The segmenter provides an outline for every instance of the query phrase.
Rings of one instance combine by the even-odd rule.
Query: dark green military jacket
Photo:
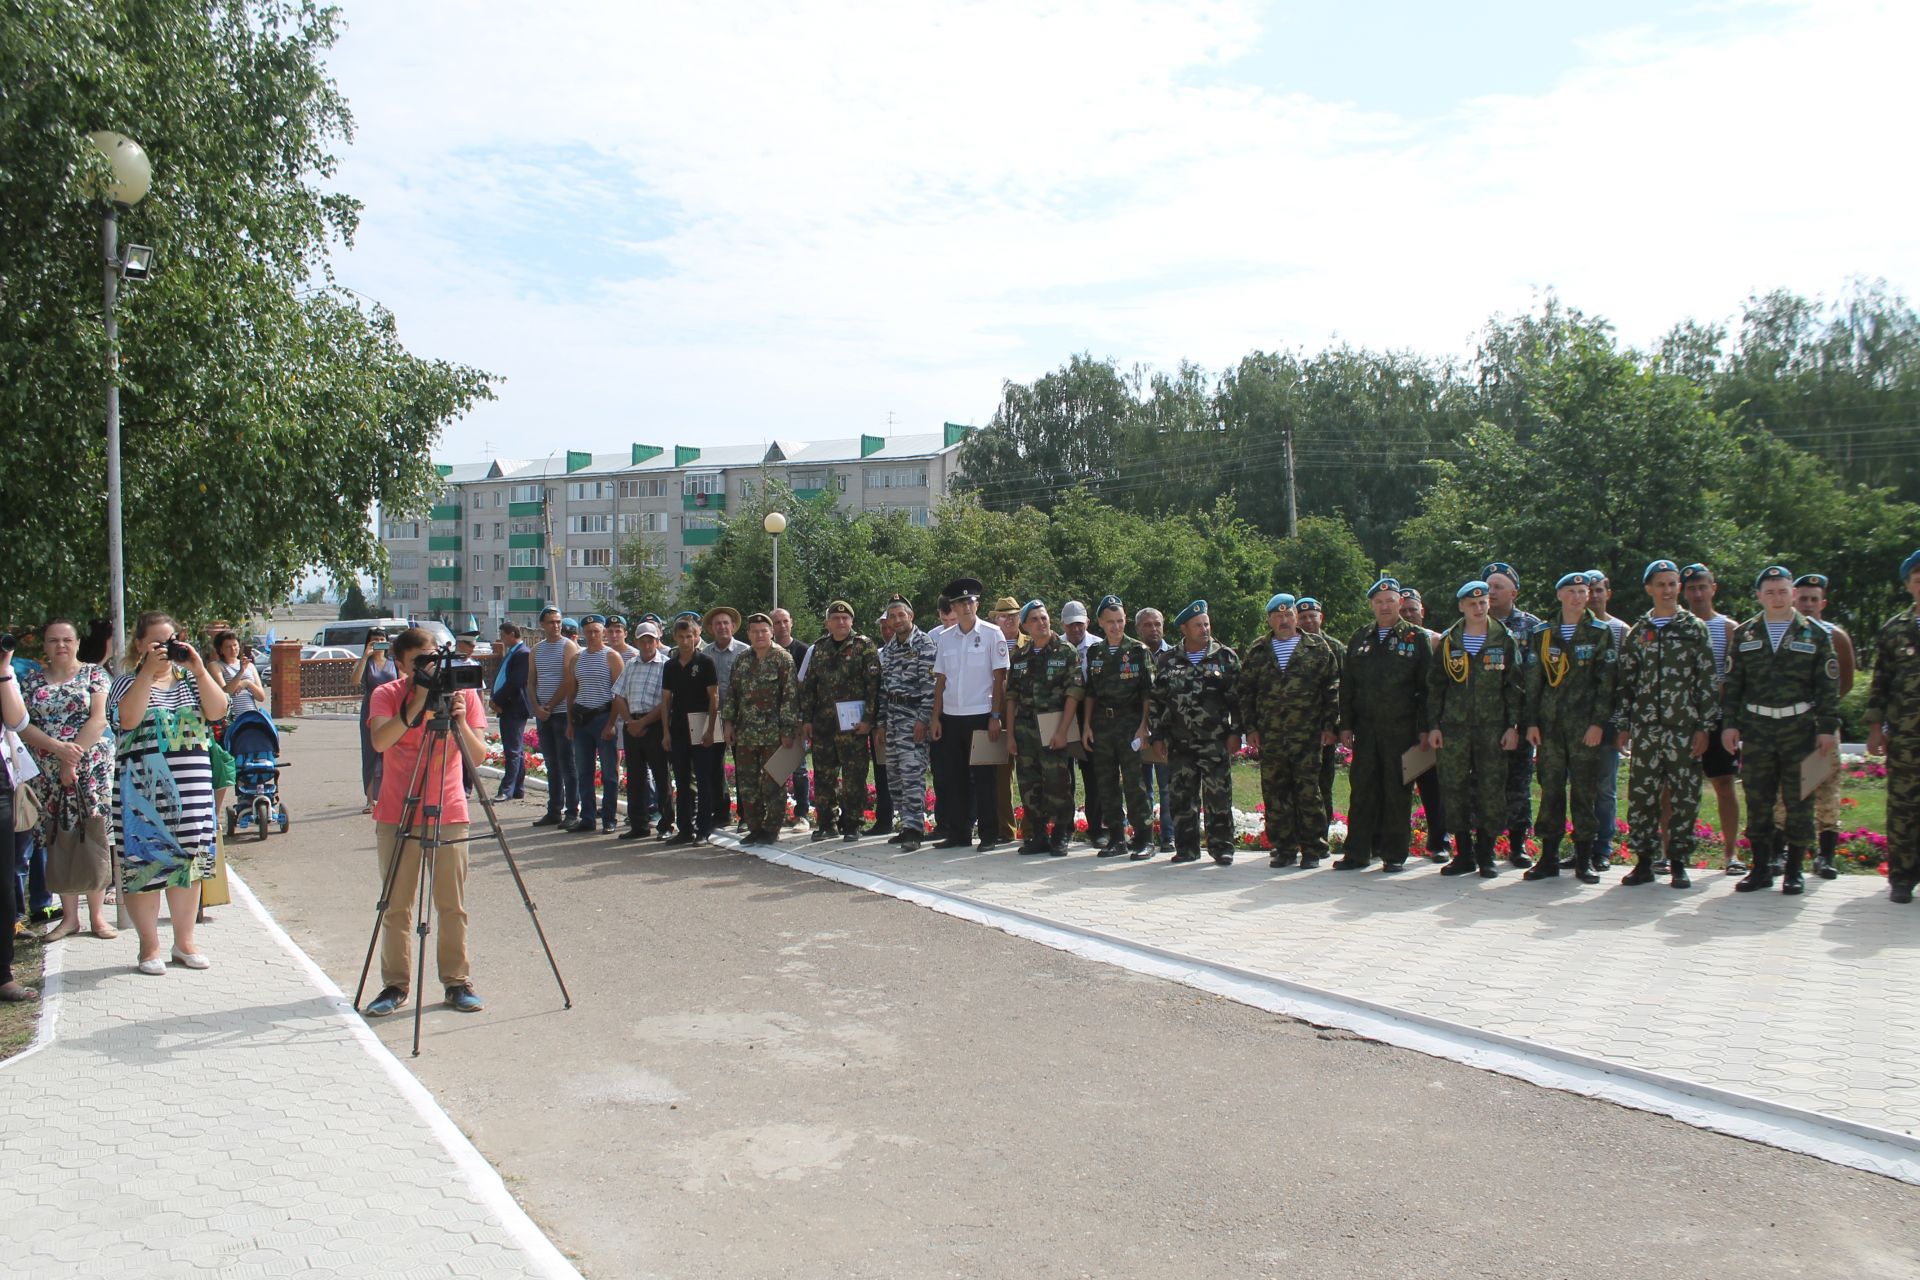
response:
[[[753,746],[778,746],[782,736],[797,732],[799,721],[799,695],[793,659],[781,646],[772,645],[764,657],[750,650],[734,658],[725,709],[726,717],[732,725],[735,744]]]
[[[1152,681],[1154,665],[1144,643],[1136,638],[1123,636],[1117,651],[1110,653],[1105,639],[1098,640],[1085,651],[1084,676],[1086,698],[1095,700],[1101,712],[1119,712],[1120,718],[1137,724],[1145,706]]]
[[[1587,611],[1576,625],[1570,642],[1563,638],[1558,617],[1535,630],[1523,647],[1527,695],[1524,725],[1546,730],[1568,726],[1582,732],[1594,725],[1606,726],[1614,708],[1616,659],[1611,628]]]
[[[1187,750],[1217,750],[1224,754],[1226,736],[1241,732],[1237,708],[1240,662],[1235,650],[1212,641],[1199,663],[1190,663],[1184,645],[1178,644],[1156,656],[1154,680],[1149,699],[1149,728],[1152,736]]]
[[[1370,622],[1348,640],[1339,689],[1340,728],[1361,732],[1385,732],[1411,741],[1426,726],[1427,672],[1434,658],[1424,631],[1405,620],[1397,620],[1383,641],[1376,626]]]
[[[1029,645],[1015,676],[1010,673],[1008,696],[1017,701],[1016,713],[1020,719],[1031,719],[1041,713],[1065,711],[1069,697],[1078,698],[1084,691],[1078,650],[1059,633],[1054,633],[1045,645]]]
[[[1256,732],[1275,745],[1318,746],[1320,734],[1338,729],[1340,672],[1339,659],[1325,636],[1296,633],[1298,640],[1284,672],[1277,663],[1270,634],[1248,646],[1242,661],[1238,693],[1240,722],[1245,732]]]
[[[1655,627],[1650,612],[1633,623],[1620,647],[1616,675],[1616,721],[1635,736],[1648,731],[1690,735],[1712,731],[1719,709],[1715,669],[1708,625],[1682,608],[1665,627]]]
[[[1920,620],[1914,608],[1908,608],[1888,620],[1878,632],[1875,643],[1875,659],[1866,710],[1868,726],[1885,725],[1896,736],[1920,735]]]
[[[1464,617],[1442,633],[1427,678],[1427,730],[1503,730],[1520,726],[1525,714],[1525,677],[1519,641],[1503,624],[1489,617],[1484,643],[1479,654],[1469,654],[1464,645]]]
[[[1763,614],[1740,625],[1728,635],[1727,672],[1721,693],[1722,724],[1744,736],[1782,727],[1786,721],[1811,713],[1817,733],[1838,733],[1840,727],[1838,683],[1839,665],[1829,633],[1816,621],[1795,610],[1776,650],[1772,645]],[[1804,705],[1809,709],[1786,718],[1766,716],[1751,707],[1782,709]]]
[[[877,647],[871,639],[857,632],[850,634],[844,642],[836,642],[830,634],[821,636],[813,645],[800,695],[801,714],[818,730],[839,732],[836,703],[858,700],[865,703],[865,717],[869,724],[878,723],[881,670]]]

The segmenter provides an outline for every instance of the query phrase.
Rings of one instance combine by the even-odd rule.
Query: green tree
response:
[[[1371,616],[1364,593],[1376,578],[1376,561],[1366,552],[1351,527],[1338,517],[1308,516],[1299,521],[1297,537],[1276,541],[1273,590],[1317,598],[1325,608],[1324,628],[1327,633],[1343,640],[1361,627]]]
[[[408,354],[389,314],[351,304],[326,287],[328,251],[353,235],[360,206],[331,189],[335,145],[350,135],[349,111],[321,63],[337,32],[338,10],[291,0],[14,0],[0,24],[0,265],[0,413],[10,424],[7,491],[44,495],[9,532],[9,555],[0,567],[0,594],[19,613],[101,614],[107,597],[99,203],[89,199],[105,167],[84,134],[109,127],[139,140],[153,160],[153,191],[121,219],[121,238],[157,247],[153,279],[122,291],[123,480],[128,608],[162,605],[186,617],[233,614],[285,597],[314,565],[341,579],[381,569],[382,554],[368,512],[425,510],[438,483],[430,453],[442,425],[491,393],[485,373]]]
[[[337,617],[341,620],[354,620],[372,617],[372,609],[364,594],[358,576],[350,579],[342,598],[342,603]]]
[[[960,450],[962,489],[978,493],[986,506],[1000,510],[1026,505],[1049,511],[1059,492],[1081,482],[1098,492],[1102,484],[1118,480],[1124,429],[1136,405],[1133,395],[1111,360],[1099,361],[1080,353],[1061,369],[1044,375],[1031,384],[1003,383],[1002,400],[987,428],[970,434]]]
[[[648,612],[665,615],[673,596],[673,592],[664,569],[664,550],[658,539],[644,534],[634,534],[621,545],[618,556],[619,563],[612,573],[609,584],[610,598],[602,603],[605,608],[633,619]]]

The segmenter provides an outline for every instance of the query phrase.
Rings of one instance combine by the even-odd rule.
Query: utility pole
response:
[[[1297,500],[1293,427],[1290,421],[1284,428],[1284,454],[1286,478],[1286,536],[1291,539],[1297,536]]]

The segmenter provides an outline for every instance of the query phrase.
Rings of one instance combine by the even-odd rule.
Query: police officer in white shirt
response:
[[[946,834],[936,847],[955,848],[970,845],[976,820],[980,832],[979,852],[992,852],[997,846],[997,811],[993,766],[971,764],[971,744],[975,731],[985,730],[992,741],[1000,740],[1009,654],[1005,637],[997,626],[979,620],[977,609],[984,585],[970,576],[950,582],[943,593],[953,605],[955,621],[936,641],[932,729],[934,740],[947,743],[939,761],[947,777],[939,792],[941,803],[952,812],[938,815]]]

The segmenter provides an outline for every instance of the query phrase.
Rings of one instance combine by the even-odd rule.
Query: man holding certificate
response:
[[[825,840],[837,825],[846,843],[859,840],[869,761],[870,710],[878,707],[881,668],[877,648],[871,639],[853,631],[854,614],[848,601],[836,600],[829,604],[826,616],[827,633],[812,647],[801,689],[802,735],[810,740],[814,766],[816,820],[811,840]]]
[[[1036,598],[1020,610],[1021,625],[1030,640],[1026,660],[1007,688],[1008,718],[1013,728],[1012,752],[1015,757],[1024,812],[1021,854],[1048,853],[1066,857],[1073,832],[1073,769],[1065,747],[1078,736],[1073,725],[1084,691],[1078,648],[1051,630],[1048,608]]]

